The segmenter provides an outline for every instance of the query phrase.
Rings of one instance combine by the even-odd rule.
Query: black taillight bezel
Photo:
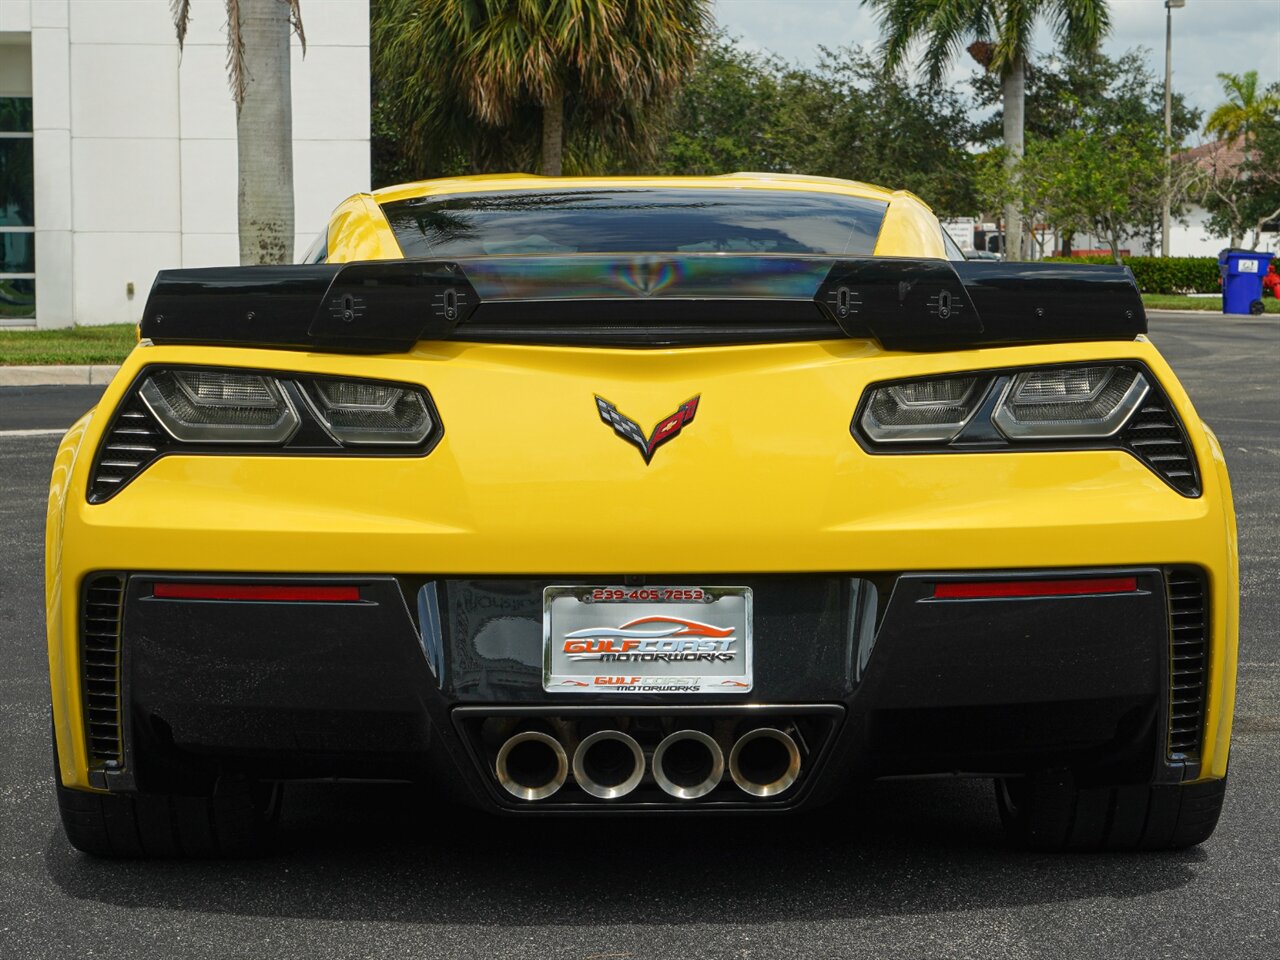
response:
[[[88,480],[87,502],[98,505],[111,499],[157,461],[169,455],[204,456],[410,458],[421,458],[431,453],[444,436],[444,425],[430,391],[420,384],[374,377],[355,377],[274,369],[195,364],[159,364],[143,366],[127,389],[100,440]],[[219,442],[184,442],[171,437],[143,400],[139,390],[151,375],[164,371],[196,371],[258,375],[274,379],[293,405],[301,422],[290,438],[279,444],[242,444]],[[303,384],[323,380],[337,380],[399,387],[419,393],[435,426],[419,444],[372,444],[344,445],[332,435],[315,413]],[[127,470],[109,465],[127,461],[136,464]],[[112,450],[125,451],[116,462],[110,460]],[[114,470],[120,474],[117,480],[105,475],[103,470]]]
[[[864,388],[850,423],[850,433],[864,451],[875,456],[935,454],[971,454],[1025,452],[1054,452],[1100,450],[1121,450],[1135,457],[1178,494],[1193,500],[1203,493],[1198,462],[1186,428],[1162,385],[1145,362],[1137,359],[1111,358],[1105,359],[973,369],[960,369],[917,377],[899,377],[873,382]],[[1006,384],[1017,374],[1039,370],[1099,366],[1135,367],[1145,378],[1150,389],[1147,397],[1118,432],[1109,437],[1085,438],[1007,439],[990,419]],[[984,396],[973,416],[955,439],[947,441],[876,442],[861,429],[861,420],[874,391],[896,384],[953,378],[972,375],[987,380]],[[1143,431],[1156,430],[1174,434],[1163,446],[1180,447],[1187,462],[1187,476],[1170,475],[1143,442],[1152,438],[1140,436]],[[1166,415],[1167,425],[1136,424],[1142,417]]]

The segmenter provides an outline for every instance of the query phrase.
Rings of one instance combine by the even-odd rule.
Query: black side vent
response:
[[[1201,492],[1200,481],[1195,460],[1185,433],[1168,400],[1153,388],[1138,412],[1125,427],[1119,437],[1120,442],[1182,495],[1197,498]]]
[[[1166,575],[1170,631],[1170,689],[1168,739],[1168,755],[1171,760],[1198,759],[1204,723],[1209,623],[1209,611],[1203,572],[1194,568],[1171,568]]]
[[[80,655],[87,749],[91,768],[95,766],[116,769],[122,765],[121,676],[121,624],[124,578],[116,573],[90,577],[85,584],[81,608]]]
[[[132,390],[113,422],[99,450],[89,484],[89,501],[97,504],[108,499],[135,477],[164,452],[170,439],[139,397],[136,390]]]

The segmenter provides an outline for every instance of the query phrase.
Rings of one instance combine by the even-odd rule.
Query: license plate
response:
[[[544,690],[557,693],[700,694],[749,692],[753,685],[751,652],[752,592],[746,587],[645,586],[551,586],[544,589]]]

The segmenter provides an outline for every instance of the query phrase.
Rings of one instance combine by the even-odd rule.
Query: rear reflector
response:
[[[264,584],[184,583],[157,583],[153,587],[153,597],[168,599],[244,601],[327,602],[352,602],[361,600],[359,587],[322,585],[312,586]]]
[[[933,595],[934,599],[973,599],[1019,597],[1039,597],[1130,593],[1138,591],[1136,577],[1078,579],[944,582],[935,584]]]

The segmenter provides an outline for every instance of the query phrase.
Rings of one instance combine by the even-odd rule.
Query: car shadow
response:
[[[1139,897],[1187,884],[1203,854],[1197,850],[1172,854],[1047,856],[1019,853],[1003,842],[988,782],[879,783],[854,802],[792,817],[506,819],[441,805],[410,787],[297,786],[287,795],[280,850],[263,860],[222,862],[104,861],[77,854],[57,832],[45,848],[49,874],[69,897],[114,905],[253,916],[354,919],[425,924],[477,924],[494,926],[611,924],[647,917],[667,923],[750,925],[800,919],[813,920],[959,911],[1109,897]]]

